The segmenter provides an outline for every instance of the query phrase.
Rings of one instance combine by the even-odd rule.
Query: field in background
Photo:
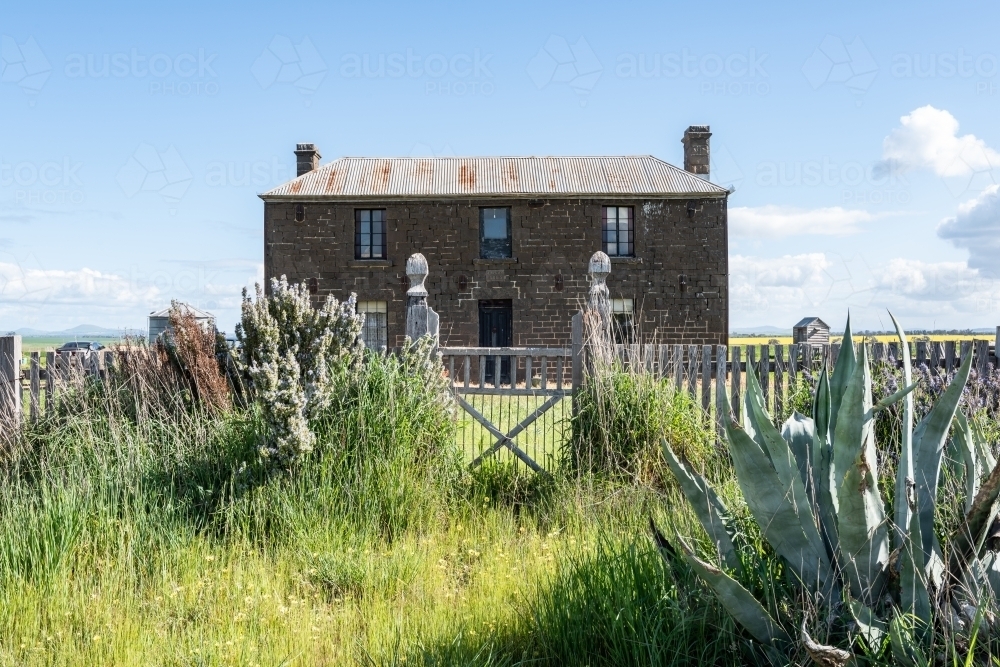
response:
[[[22,337],[22,353],[26,360],[32,352],[36,352],[42,353],[43,359],[45,351],[54,350],[65,343],[76,341],[97,342],[105,346],[109,346],[121,342],[122,338],[115,336],[105,336],[79,337],[75,338],[71,336],[41,336],[33,337]]]
[[[993,342],[995,338],[995,334],[977,334],[908,334],[908,338],[911,342],[920,341],[943,342],[965,340],[987,340]],[[792,336],[775,336],[762,335],[758,336],[730,336],[729,341],[729,346],[736,346],[775,344],[788,345],[792,344]],[[884,343],[897,342],[897,337],[893,334],[885,334],[867,335],[855,334],[854,337],[856,341],[862,337]],[[840,343],[843,337],[839,335],[831,335],[831,343]],[[770,343],[775,339],[778,343]]]

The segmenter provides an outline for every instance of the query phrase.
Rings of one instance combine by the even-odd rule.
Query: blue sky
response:
[[[262,192],[294,175],[294,143],[315,142],[327,161],[339,156],[652,154],[679,165],[682,131],[690,124],[712,125],[713,180],[736,188],[730,199],[731,324],[789,326],[803,315],[819,315],[839,327],[849,308],[861,328],[884,328],[889,307],[910,327],[988,327],[1000,324],[1000,192],[1000,51],[995,36],[1000,4],[954,3],[947,8],[923,3],[459,3],[174,3],[155,5],[7,2],[0,25],[0,329],[58,329],[86,322],[111,327],[145,327],[145,314],[176,297],[216,313],[227,331],[238,318],[240,288],[262,278]]]

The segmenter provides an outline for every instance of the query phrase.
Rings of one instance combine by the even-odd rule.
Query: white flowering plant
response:
[[[308,424],[330,403],[335,377],[339,372],[355,368],[363,356],[364,346],[360,336],[365,316],[356,312],[356,295],[352,294],[343,303],[329,295],[319,310],[312,305],[308,289],[304,284],[290,284],[284,275],[279,279],[272,279],[270,293],[265,296],[259,284],[255,285],[255,299],[243,291],[241,323],[235,329],[240,345],[240,361],[250,390],[260,408],[268,429],[267,438],[261,448],[261,455],[281,465],[291,465],[314,449],[315,437]]]

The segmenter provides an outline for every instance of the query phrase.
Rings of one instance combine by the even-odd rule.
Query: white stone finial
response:
[[[408,297],[426,298],[428,295],[424,282],[428,274],[428,264],[426,258],[420,253],[414,253],[408,259],[406,263],[406,273],[410,282],[410,286],[407,292]]]
[[[603,283],[610,273],[611,269],[610,257],[602,251],[596,251],[590,259],[588,272],[598,283]]]

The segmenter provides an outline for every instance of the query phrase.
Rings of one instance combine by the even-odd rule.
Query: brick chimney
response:
[[[710,139],[711,133],[708,125],[702,126],[690,126],[685,130],[682,141],[684,148],[684,169],[708,181],[710,173]]]
[[[297,177],[314,170],[318,167],[321,156],[315,145],[311,143],[298,143],[295,152],[297,164]]]

